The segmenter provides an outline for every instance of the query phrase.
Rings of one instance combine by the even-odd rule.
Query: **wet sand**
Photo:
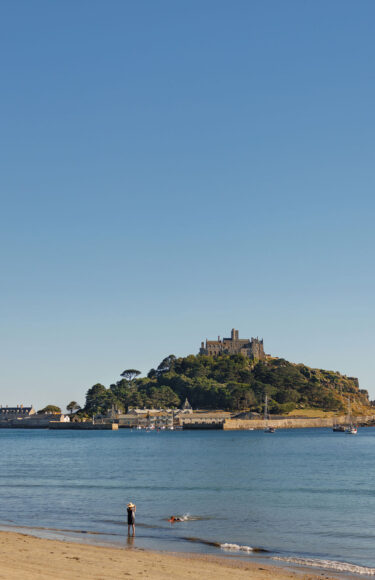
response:
[[[197,580],[242,579],[267,580],[324,580],[341,577],[320,571],[310,572],[305,570],[295,571],[253,561],[243,561],[228,558],[199,555],[173,554],[149,551],[133,548],[115,548],[38,538],[14,532],[0,532],[0,546],[1,556],[0,579],[5,580],[79,580],[109,580],[142,578],[156,580],[177,580],[181,579]]]

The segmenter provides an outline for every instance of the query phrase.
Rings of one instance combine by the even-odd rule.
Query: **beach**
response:
[[[201,555],[172,554],[131,548],[115,548],[38,538],[14,532],[0,532],[0,544],[2,564],[0,570],[0,579],[5,580],[70,580],[74,579],[87,580],[109,580],[127,578],[145,578],[155,580],[173,579],[206,580],[230,579],[279,580],[310,580],[339,578],[319,571],[313,573],[302,570],[293,571],[253,561],[242,561],[234,559]]]

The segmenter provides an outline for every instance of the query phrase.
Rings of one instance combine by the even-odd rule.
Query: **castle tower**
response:
[[[233,328],[231,331],[231,339],[232,341],[239,340],[239,331]]]

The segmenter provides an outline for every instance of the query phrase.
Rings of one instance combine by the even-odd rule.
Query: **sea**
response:
[[[42,537],[158,550],[195,552],[245,558],[262,558],[272,563],[319,568],[356,577],[375,576],[375,428],[361,428],[356,436],[325,429],[304,429],[280,430],[273,434],[256,431],[141,431],[124,429],[117,431],[65,431],[0,429],[0,529],[22,531]],[[136,537],[127,538],[126,507],[128,502],[136,503]],[[174,524],[168,521],[173,514],[182,519]]]

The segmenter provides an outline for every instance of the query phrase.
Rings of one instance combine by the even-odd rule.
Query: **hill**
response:
[[[342,375],[338,372],[310,368],[303,364],[294,364],[283,359],[269,358],[264,361],[251,360],[242,354],[217,356],[195,355],[177,358],[173,354],[164,359],[156,369],[151,369],[146,378],[136,378],[140,373],[135,370],[124,371],[123,376],[119,381],[107,388],[99,384],[93,386],[86,394],[86,404],[82,412],[89,415],[105,411],[113,405],[125,410],[131,407],[179,407],[187,397],[193,408],[208,409],[220,409],[232,411],[251,410],[255,412],[262,412],[265,393],[269,398],[269,412],[275,414],[287,414],[296,409],[319,409],[341,413],[346,412],[348,398],[350,397],[353,413],[364,413],[370,406],[367,390],[359,389],[358,379]]]

